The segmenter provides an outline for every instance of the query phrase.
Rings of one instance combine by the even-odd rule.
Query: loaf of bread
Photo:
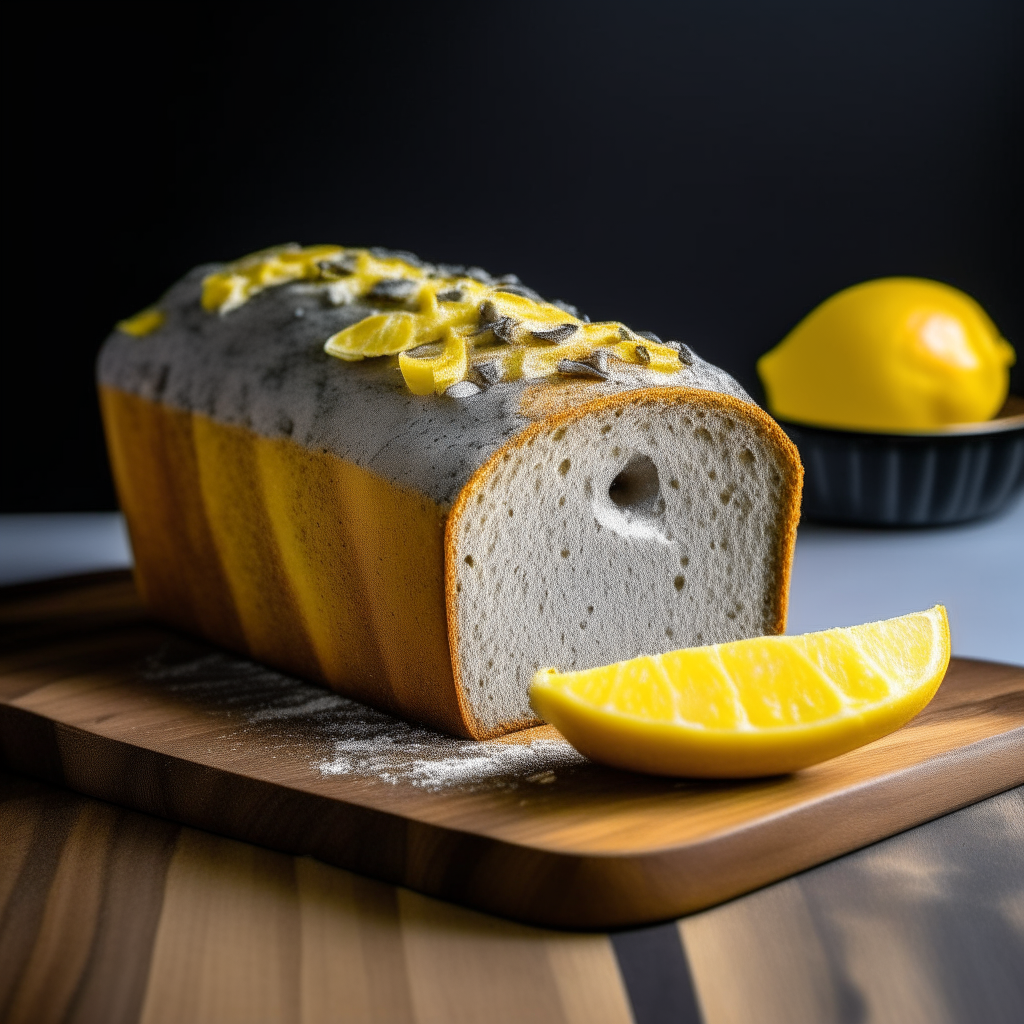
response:
[[[131,536],[140,593],[155,615],[185,630],[389,711],[460,736],[487,738],[537,723],[528,703],[528,683],[540,665],[571,671],[650,653],[783,631],[802,475],[797,452],[779,427],[729,376],[680,345],[612,323],[593,324],[565,302],[545,302],[513,277],[493,278],[479,269],[424,264],[408,253],[287,245],[230,264],[196,268],[150,309],[122,323],[104,345],[97,367],[101,402],[115,480]]]

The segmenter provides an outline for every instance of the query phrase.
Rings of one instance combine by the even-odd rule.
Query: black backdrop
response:
[[[754,360],[818,302],[844,286],[879,275],[910,274],[945,280],[975,295],[1024,355],[1021,246],[1022,6],[1017,0],[861,0],[855,3],[787,2],[549,2],[237,7],[217,13],[148,5],[144,21],[83,5],[58,17],[44,6],[5,43],[20,69],[8,87],[7,288],[9,323],[2,376],[3,511],[108,508],[114,504],[92,385],[94,355],[113,321],[148,304],[189,266],[289,240],[407,248],[429,259],[479,264],[497,273],[513,271],[544,294],[574,301],[594,319],[612,318],[688,342],[755,390]]]

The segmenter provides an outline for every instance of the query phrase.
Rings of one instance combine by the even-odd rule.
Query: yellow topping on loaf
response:
[[[303,280],[332,280],[334,276],[328,268],[338,264],[339,270],[338,277],[343,276],[339,261],[345,252],[340,246],[324,245],[302,248],[294,243],[258,251],[227,265],[224,270],[207,276],[203,282],[201,304],[206,311],[225,314],[241,306],[252,297],[267,288]]]
[[[407,385],[416,394],[442,393],[458,381],[469,379],[488,385],[498,381],[545,377],[560,371],[598,378],[605,376],[609,358],[670,373],[681,369],[677,350],[642,338],[620,323],[586,323],[557,307],[460,279],[456,285],[463,292],[459,301],[436,301],[453,289],[453,281],[445,281],[439,289],[432,281],[421,291],[420,312],[383,315],[371,338],[374,345],[390,343],[387,352],[399,352],[399,363]],[[325,347],[329,353],[348,360],[365,356],[365,321],[333,336]]]
[[[504,380],[543,377],[558,372],[605,378],[609,358],[667,373],[680,370],[679,351],[637,335],[618,322],[587,323],[558,307],[518,293],[519,287],[486,284],[467,276],[443,276],[395,257],[377,257],[367,250],[326,245],[305,247],[290,245],[257,252],[233,263],[203,281],[202,308],[226,315],[266,288],[297,282],[322,283],[331,302],[339,306],[361,298],[389,311],[371,315],[330,337],[325,344],[326,353],[346,361],[397,354],[406,385],[416,394],[444,393],[451,386],[467,379],[485,386]]]
[[[163,324],[166,318],[164,312],[152,306],[127,319],[121,321],[116,325],[118,330],[135,337],[144,337],[158,330]]]

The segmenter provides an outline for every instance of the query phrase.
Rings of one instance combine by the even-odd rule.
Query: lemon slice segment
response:
[[[358,361],[368,357],[398,354],[415,345],[416,320],[414,314],[407,312],[371,315],[329,338],[324,346],[326,353],[346,361]]]
[[[605,667],[566,673],[544,668],[534,676],[529,694],[536,714],[557,727],[573,746],[595,761],[629,770],[662,775],[697,777],[748,777],[791,772],[838,755],[894,731],[923,709],[935,693],[949,664],[950,640],[945,608],[936,606],[929,610],[870,624],[796,636],[764,637],[637,658]]]

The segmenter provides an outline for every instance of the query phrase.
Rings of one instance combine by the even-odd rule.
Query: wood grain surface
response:
[[[351,874],[307,858],[296,858],[226,839],[3,774],[0,778],[0,831],[8,838],[0,847],[0,1018],[9,1024],[135,1024],[222,1024],[344,1022],[537,1022],[541,1024],[630,1024],[633,1018],[609,937],[544,931],[492,918]]]
[[[503,742],[469,744],[394,722],[304,682],[278,675],[183,638],[145,619],[126,574],[9,589],[0,603],[0,737],[5,763],[17,770],[118,804],[292,854],[302,854],[462,904],[531,922],[562,927],[609,927],[674,917],[729,898],[1024,782],[1024,669],[956,659],[934,702],[914,722],[883,740],[793,776],[740,783],[694,783],[641,777],[602,768],[579,759],[551,730],[531,730]]]
[[[1017,1024],[1024,994],[1024,789],[1003,794],[725,904],[669,924],[609,935],[556,932],[510,923],[351,874],[308,858],[292,857],[157,819],[0,771],[0,1018],[10,1024],[132,1024],[142,1021],[230,1024],[348,1022],[395,1024],[583,1024],[853,1024]]]

